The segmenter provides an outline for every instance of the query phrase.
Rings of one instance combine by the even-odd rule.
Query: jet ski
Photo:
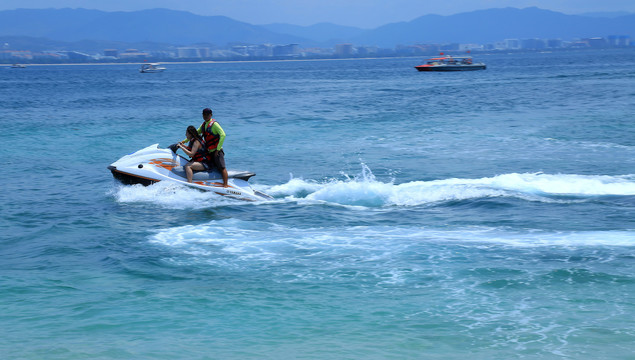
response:
[[[218,170],[194,172],[192,182],[188,184],[183,165],[188,164],[188,159],[176,154],[173,150],[160,148],[156,143],[145,148],[123,157],[111,164],[108,168],[116,179],[127,185],[140,184],[147,186],[160,181],[169,181],[205,191],[210,191],[222,196],[238,200],[253,201],[272,200],[271,196],[256,190],[252,189],[248,181],[255,173],[244,171],[228,170],[228,187],[224,188],[221,174]]]

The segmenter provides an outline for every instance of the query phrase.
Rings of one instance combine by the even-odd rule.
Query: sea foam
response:
[[[150,242],[157,245],[166,246],[187,254],[202,255],[205,259],[212,253],[215,258],[222,254],[229,255],[235,259],[247,261],[257,260],[274,261],[287,261],[292,258],[299,259],[320,258],[325,261],[384,261],[407,254],[424,253],[427,246],[463,245],[476,246],[502,246],[526,248],[558,247],[635,246],[635,233],[631,231],[569,231],[513,230],[504,228],[479,226],[452,228],[373,226],[356,226],[325,228],[296,228],[268,222],[258,222],[233,219],[223,219],[202,224],[160,229],[149,238]]]
[[[221,197],[209,192],[203,192],[196,189],[165,181],[146,186],[138,185],[129,186],[119,185],[110,191],[110,195],[114,197],[119,203],[135,204],[140,203],[152,204],[171,209],[198,209],[240,203],[240,202]]]
[[[635,196],[635,175],[618,176],[528,173],[513,173],[475,179],[467,179],[453,178],[429,181],[415,181],[396,184],[395,181],[385,182],[378,181],[366,167],[364,172],[359,176],[342,180],[331,180],[320,183],[311,180],[291,179],[288,183],[268,188],[264,187],[263,191],[272,193],[278,197],[294,197],[337,204],[372,207],[387,206],[416,206],[445,201],[452,201],[494,197],[513,197],[531,201],[553,202],[570,200],[558,199],[563,196],[582,199],[595,196]]]
[[[369,168],[362,164],[362,171],[359,175],[321,181],[291,177],[287,183],[276,185],[255,184],[254,188],[274,196],[278,202],[328,203],[333,205],[356,206],[375,208],[389,206],[418,206],[450,201],[457,201],[498,197],[505,197],[549,203],[579,201],[598,196],[635,196],[635,175],[610,176],[606,175],[551,174],[537,173],[512,173],[474,179],[451,178],[427,181],[414,181],[397,183],[397,178],[387,182],[378,181]],[[208,193],[171,183],[161,182],[147,187],[139,186],[119,186],[111,193],[121,203],[151,203],[166,207],[179,209],[192,208],[203,208],[239,204],[243,202],[221,198],[213,193]]]

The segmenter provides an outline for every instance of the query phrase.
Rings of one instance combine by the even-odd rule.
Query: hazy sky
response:
[[[522,8],[533,6],[570,14],[576,14],[588,12],[608,12],[623,11],[635,13],[635,0],[0,0],[0,10],[23,8],[82,8],[109,11],[130,11],[155,8],[164,8],[187,11],[201,15],[223,15],[237,20],[259,25],[279,22],[300,25],[310,25],[321,22],[328,22],[365,28],[372,28],[392,22],[409,21],[417,17],[429,14],[450,15],[463,12],[489,8],[511,7]]]

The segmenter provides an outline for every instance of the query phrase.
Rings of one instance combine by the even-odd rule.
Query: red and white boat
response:
[[[474,63],[471,56],[465,56],[455,57],[448,55],[444,56],[428,59],[425,64],[416,66],[414,67],[419,71],[460,71],[483,70],[487,69],[485,63]]]

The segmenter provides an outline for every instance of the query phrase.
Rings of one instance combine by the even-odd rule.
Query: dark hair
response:
[[[202,114],[205,115],[212,115],[213,112],[212,111],[210,108],[205,108],[204,110],[203,108]]]
[[[193,126],[191,125],[187,127],[186,132],[187,134],[191,135],[192,139],[198,140],[200,141],[201,139],[196,128]]]

